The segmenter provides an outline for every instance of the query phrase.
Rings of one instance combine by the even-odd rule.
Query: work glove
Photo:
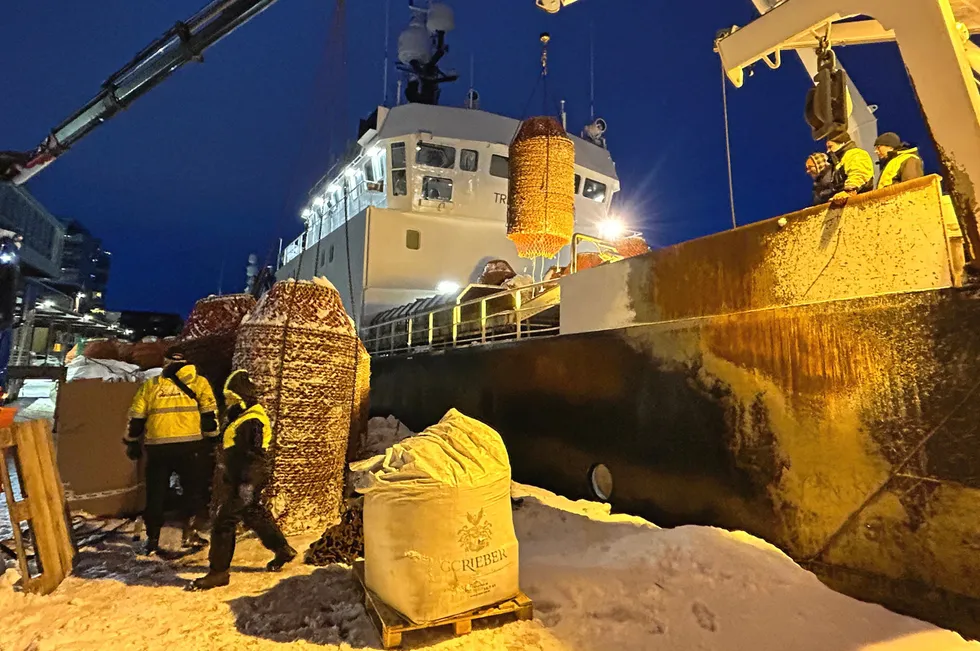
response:
[[[845,190],[837,193],[832,197],[830,203],[835,206],[841,206],[845,204],[849,198],[855,195],[856,193],[852,191]]]
[[[245,505],[251,505],[255,497],[255,487],[251,484],[240,484],[238,490],[238,495]]]
[[[134,461],[138,461],[142,455],[142,446],[140,441],[124,441],[126,448],[126,454],[128,458]]]

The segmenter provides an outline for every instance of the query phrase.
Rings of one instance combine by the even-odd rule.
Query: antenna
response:
[[[471,52],[470,61],[470,87],[471,89],[475,88],[474,67],[475,69],[474,62],[474,56]]]
[[[383,100],[382,105],[387,106],[388,102],[388,82],[389,60],[389,37],[390,29],[389,25],[390,7],[390,0],[384,0],[385,4],[384,35],[384,52],[383,75]]]
[[[594,122],[595,118],[595,112],[594,108],[595,98],[595,77],[594,72],[595,64],[594,41],[594,23],[590,21],[590,120]]]

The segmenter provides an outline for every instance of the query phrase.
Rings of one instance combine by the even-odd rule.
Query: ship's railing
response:
[[[456,302],[433,310],[388,320],[362,327],[359,335],[372,356],[395,355],[486,344],[496,342],[557,335],[559,331],[558,305],[561,293],[556,279],[498,291],[478,298]]]

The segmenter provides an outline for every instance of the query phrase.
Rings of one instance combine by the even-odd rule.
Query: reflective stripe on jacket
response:
[[[236,444],[237,429],[244,423],[249,420],[258,420],[262,428],[261,450],[267,450],[271,444],[272,434],[272,429],[270,421],[264,409],[261,405],[257,404],[250,407],[243,412],[225,428],[223,436],[223,449],[233,448]]]
[[[197,396],[196,401],[182,391],[166,374],[147,380],[141,387],[134,398],[129,415],[131,419],[146,419],[145,444],[150,445],[202,440],[201,414],[216,412],[217,406],[213,392],[206,379],[198,375],[193,365],[184,365],[176,371],[176,377],[189,387]]]
[[[847,191],[867,192],[873,188],[874,182],[874,164],[869,153],[852,143],[838,152],[840,159],[835,169],[835,177],[840,187]]]
[[[919,157],[917,147],[903,150],[897,150],[893,156],[888,160],[881,173],[878,184],[878,188],[884,188],[896,183],[921,176],[921,158]],[[918,164],[917,174],[907,175],[903,174],[903,167],[914,159]]]

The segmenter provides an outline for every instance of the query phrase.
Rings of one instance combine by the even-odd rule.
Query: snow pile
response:
[[[638,518],[610,514],[604,505],[566,500],[539,489],[514,484],[513,495],[523,498],[513,515],[521,548],[521,587],[534,600],[535,618],[530,622],[476,623],[472,634],[455,639],[446,628],[405,635],[405,648],[486,651],[688,650],[692,649],[772,651],[956,651],[980,648],[954,634],[835,593],[774,548],[747,535],[696,526],[664,531]],[[0,647],[6,651],[67,649],[89,651],[111,648],[156,649],[313,649],[332,651],[381,646],[363,608],[358,584],[344,565],[316,568],[294,562],[280,575],[259,570],[270,556],[254,539],[241,542],[236,553],[231,586],[202,593],[183,592],[185,582],[206,570],[206,551],[174,563],[134,558],[126,536],[83,551],[75,574],[48,598],[21,594],[0,580]],[[310,539],[292,539],[293,547],[302,548]]]
[[[391,446],[415,434],[392,415],[385,418],[381,417],[371,418],[368,422],[368,427],[361,450],[361,457],[365,459],[384,453]]]

